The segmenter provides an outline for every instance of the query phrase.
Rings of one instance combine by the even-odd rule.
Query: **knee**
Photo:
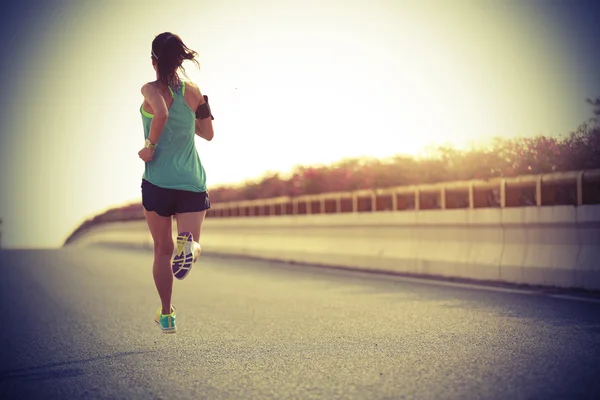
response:
[[[154,246],[154,252],[156,255],[165,256],[171,256],[174,250],[174,244],[172,238],[167,238],[169,239],[164,238],[166,239],[155,241]]]

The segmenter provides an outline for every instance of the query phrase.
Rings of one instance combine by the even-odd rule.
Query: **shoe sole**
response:
[[[190,272],[193,262],[193,235],[189,232],[181,232],[177,237],[177,250],[172,262],[172,270],[175,277],[180,280],[184,279]]]

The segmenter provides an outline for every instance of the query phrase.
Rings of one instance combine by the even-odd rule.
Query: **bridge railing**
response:
[[[432,184],[412,185],[378,189],[369,189],[344,192],[334,192],[293,197],[285,196],[273,198],[215,203],[206,215],[217,218],[319,214],[438,209],[440,210],[465,208],[470,209],[480,208],[567,205],[577,206],[600,203],[600,169],[588,170],[477,180],[443,182]]]

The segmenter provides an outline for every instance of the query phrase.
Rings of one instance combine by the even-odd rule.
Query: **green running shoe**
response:
[[[176,325],[176,318],[175,307],[172,305],[171,314],[166,315],[162,313],[162,307],[160,307],[156,310],[154,321],[156,322],[163,333],[176,333],[177,330]]]

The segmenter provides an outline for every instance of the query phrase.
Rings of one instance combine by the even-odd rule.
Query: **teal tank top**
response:
[[[164,129],[158,141],[153,158],[150,162],[146,163],[143,178],[154,185],[164,188],[200,192],[206,191],[206,175],[195,145],[195,114],[186,103],[184,98],[185,88],[185,81],[179,90],[169,89],[174,100],[169,110],[168,118]],[[140,107],[142,118],[145,140],[149,137],[150,127],[153,115],[145,111]]]

